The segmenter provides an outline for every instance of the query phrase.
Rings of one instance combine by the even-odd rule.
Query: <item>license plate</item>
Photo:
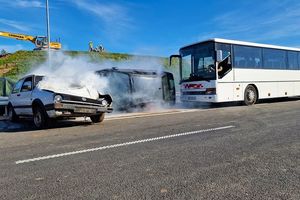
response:
[[[196,97],[188,97],[188,100],[196,100]]]
[[[75,108],[74,112],[79,113],[94,113],[97,111],[95,109],[81,108]]]

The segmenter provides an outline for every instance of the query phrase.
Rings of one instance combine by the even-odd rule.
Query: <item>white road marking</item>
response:
[[[94,148],[76,151],[57,154],[46,156],[38,157],[30,159],[23,160],[19,160],[14,163],[19,164],[20,164],[38,161],[50,159],[67,156],[78,154],[103,150],[115,148],[120,147],[127,146],[135,144],[150,142],[160,140],[184,136],[197,134],[201,133],[208,132],[223,130],[233,128],[236,126],[225,126],[223,127],[213,128],[194,131],[181,133],[177,134],[169,135],[158,137],[151,138],[123,143],[105,146]]]

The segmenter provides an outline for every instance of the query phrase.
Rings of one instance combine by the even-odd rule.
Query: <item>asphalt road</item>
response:
[[[138,116],[110,118],[101,124],[95,125],[82,121],[72,122],[63,122],[48,130],[34,131],[29,128],[0,133],[0,199],[159,199],[300,199],[300,101],[293,101],[264,103],[249,107],[243,106],[231,106],[206,109],[180,111]]]

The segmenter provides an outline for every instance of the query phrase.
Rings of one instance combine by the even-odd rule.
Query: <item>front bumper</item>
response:
[[[217,95],[181,95],[180,98],[182,102],[213,102],[211,103],[215,102],[218,102]]]
[[[76,117],[91,116],[103,113],[110,113],[114,110],[113,109],[110,105],[105,106],[97,104],[91,103],[85,103],[68,101],[64,101],[61,103],[57,103],[50,105],[46,106],[46,110],[48,115],[50,118],[63,117]]]

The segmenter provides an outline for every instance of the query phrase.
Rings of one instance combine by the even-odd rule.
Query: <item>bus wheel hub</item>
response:
[[[255,97],[255,95],[254,91],[250,90],[249,92],[248,90],[248,100],[250,101],[254,101]]]

